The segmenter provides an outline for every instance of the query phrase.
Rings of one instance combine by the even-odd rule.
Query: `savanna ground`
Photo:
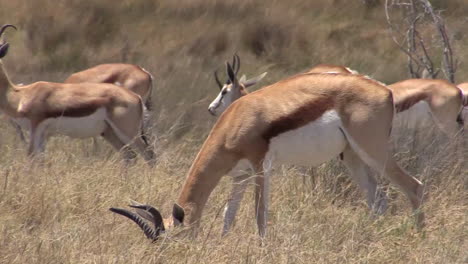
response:
[[[8,31],[10,51],[4,62],[14,82],[28,83],[36,80],[61,81],[70,73],[101,63],[126,62],[142,65],[156,76],[154,125],[158,138],[157,147],[161,162],[153,170],[141,162],[127,170],[123,169],[119,157],[103,141],[98,151],[93,151],[91,142],[58,138],[50,139],[44,161],[33,165],[25,156],[25,148],[5,121],[1,123],[0,172],[0,262],[5,263],[462,263],[468,263],[468,174],[466,167],[467,147],[448,141],[435,132],[418,133],[419,140],[411,141],[411,132],[403,131],[395,140],[398,145],[396,155],[404,167],[427,184],[425,207],[427,226],[422,232],[415,231],[407,200],[399,191],[390,186],[390,208],[384,216],[372,218],[363,198],[337,160],[312,169],[282,167],[277,169],[273,177],[268,236],[264,245],[260,246],[255,226],[252,187],[244,199],[233,232],[221,238],[222,214],[231,180],[226,177],[214,191],[204,212],[202,228],[196,239],[177,237],[170,233],[156,244],[146,240],[136,225],[108,211],[111,206],[125,206],[130,199],[155,205],[166,215],[170,212],[191,162],[215,119],[207,114],[207,106],[218,90],[211,73],[237,50],[242,60],[241,72],[252,76],[268,70],[265,85],[320,63],[343,64],[389,84],[407,78],[406,59],[389,38],[382,5],[367,8],[359,1],[310,1],[304,0],[272,1],[234,0],[128,1],[99,0],[95,1],[12,1],[0,0],[2,23],[17,24],[19,31]],[[459,62],[457,77],[458,82],[468,81],[468,50],[468,6],[464,0],[431,1],[435,7],[443,9]],[[456,163],[456,148],[462,148],[462,163]]]

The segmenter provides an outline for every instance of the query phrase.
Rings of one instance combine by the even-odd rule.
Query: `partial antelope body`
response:
[[[395,106],[397,113],[402,113],[397,115],[397,119],[402,119],[407,118],[406,122],[411,125],[415,125],[422,122],[432,119],[441,130],[447,135],[451,137],[455,137],[460,132],[463,127],[463,119],[462,115],[463,103],[464,98],[462,92],[453,84],[445,80],[429,79],[409,79],[392,84],[388,86],[393,92]]]
[[[78,138],[93,137],[101,135],[118,150],[122,149],[127,144],[135,148],[142,154],[144,158],[152,163],[155,161],[155,155],[142,135],[144,107],[140,97],[124,88],[110,84],[98,84],[90,83],[68,84],[45,82],[37,82],[29,85],[19,86],[14,85],[10,80],[0,60],[0,108],[8,116],[15,119],[22,127],[31,131],[28,154],[32,156],[39,152],[44,151],[47,137],[54,134],[61,134]],[[4,42],[0,47],[0,59],[7,54],[9,44]],[[5,24],[0,31],[0,36],[6,28],[15,26]]]
[[[327,74],[299,74],[246,95],[233,103],[220,117],[193,162],[179,196],[175,209],[180,205],[183,209],[182,213],[178,211],[169,218],[175,223],[181,222],[194,227],[199,225],[203,209],[212,191],[218,183],[221,177],[246,165],[255,171],[255,204],[257,224],[260,236],[266,235],[270,173],[274,164],[299,164],[316,165],[341,155],[353,178],[366,193],[369,204],[373,205],[379,198],[376,188],[376,180],[365,169],[367,165],[384,175],[401,188],[408,197],[414,210],[419,209],[422,202],[423,186],[421,182],[407,174],[395,161],[389,147],[389,138],[393,120],[394,110],[391,91],[376,81],[359,75]],[[231,66],[227,63],[227,70],[230,81],[234,86],[240,86],[239,82]],[[423,226],[423,212],[416,212],[418,225]]]
[[[464,83],[458,84],[457,87],[462,91],[463,97],[463,107],[464,105],[461,115],[461,120],[465,122],[464,124],[465,126],[468,125],[468,121],[467,123],[468,117],[468,82],[466,82]]]
[[[124,87],[139,95],[145,103],[147,110],[151,110],[151,98],[154,80],[153,76],[147,71],[138,65],[117,63],[110,64],[102,64],[70,75],[64,82],[67,83],[81,83],[85,82],[98,83],[109,83]]]
[[[455,85],[445,80],[425,79],[409,79],[386,86],[393,91],[394,102],[397,113],[396,117],[396,121],[403,121],[413,127],[432,119],[441,130],[449,136],[453,137],[459,133],[464,119],[461,115],[461,110],[463,107],[463,100],[468,100],[460,92]],[[326,64],[320,64],[310,69],[307,73],[327,73],[350,74],[357,74],[359,73],[344,66]]]
[[[338,65],[328,64],[319,64],[305,72],[308,73],[331,73],[350,74],[359,74],[358,72],[351,69],[350,68]]]

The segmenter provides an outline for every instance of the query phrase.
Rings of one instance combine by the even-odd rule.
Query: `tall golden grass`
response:
[[[5,121],[0,124],[0,263],[466,263],[468,259],[468,172],[466,168],[467,147],[447,140],[436,132],[396,132],[396,156],[404,167],[427,184],[425,209],[428,225],[421,233],[415,230],[407,200],[396,189],[390,187],[390,208],[386,214],[374,219],[369,212],[364,199],[337,160],[309,170],[291,167],[278,168],[273,176],[269,226],[265,245],[260,245],[255,226],[252,189],[245,197],[233,231],[221,238],[222,213],[230,186],[230,178],[223,180],[212,195],[204,212],[202,228],[196,239],[178,237],[171,233],[156,243],[150,243],[134,224],[108,211],[110,206],[125,206],[130,199],[155,205],[167,215],[172,207],[193,158],[215,120],[207,114],[206,107],[217,92],[211,73],[236,51],[242,56],[241,72],[253,75],[269,70],[265,85],[320,63],[343,64],[388,83],[407,78],[405,58],[389,39],[381,5],[365,8],[360,1],[311,1],[303,0],[273,1],[235,0],[125,1],[100,0],[92,1],[10,1],[0,0],[2,22],[19,26],[18,32],[9,31],[10,52],[4,61],[13,81],[26,83],[39,80],[61,81],[70,73],[101,63],[122,61],[142,65],[156,76],[154,125],[159,138],[157,147],[162,161],[153,170],[141,162],[130,168],[123,168],[119,156],[103,143],[95,154],[90,142],[57,138],[50,139],[43,161],[32,163],[25,156],[25,148]],[[460,63],[457,78],[460,82],[468,79],[468,65],[462,60],[468,56],[466,22],[468,7],[463,0],[432,1],[436,7],[443,8]],[[455,149],[463,147],[463,163],[457,162]],[[407,135],[417,133],[417,142]]]

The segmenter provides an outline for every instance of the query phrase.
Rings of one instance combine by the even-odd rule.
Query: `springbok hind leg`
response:
[[[135,138],[132,143],[131,141],[131,146],[139,151],[139,152],[144,158],[148,163],[150,166],[154,166],[157,162],[156,155],[152,147],[142,136]]]
[[[348,169],[351,177],[358,185],[362,191],[366,193],[367,201],[368,206],[375,214],[380,215],[384,213],[388,207],[386,194],[383,190],[379,190],[377,181],[372,175],[370,169],[349,146],[348,146],[343,153],[343,162]]]
[[[127,165],[133,164],[136,158],[136,153],[122,142],[121,140],[110,127],[107,127],[105,131],[104,131],[102,135],[104,139],[108,142],[118,151],[122,151],[123,158]]]
[[[424,215],[419,209],[422,204],[423,188],[423,184],[418,180],[407,173],[396,163],[391,152],[388,133],[389,129],[379,130],[377,126],[374,127],[366,127],[366,129],[362,128],[357,131],[346,133],[346,137],[352,148],[364,162],[382,174],[399,187],[406,195],[409,199],[416,216],[416,224],[418,228],[424,227]]]

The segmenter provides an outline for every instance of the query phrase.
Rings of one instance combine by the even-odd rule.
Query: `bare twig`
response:
[[[423,71],[429,74],[430,78],[436,78],[441,69],[435,69],[433,57],[430,53],[430,48],[425,44],[427,43],[419,32],[418,27],[425,22],[429,22],[435,26],[442,45],[442,50],[443,58],[441,67],[447,79],[454,83],[457,62],[454,58],[452,49],[443,18],[435,12],[428,0],[385,0],[385,14],[387,22],[389,26],[391,38],[401,51],[405,53],[407,57],[407,65],[410,75],[414,78],[420,78]],[[397,23],[391,19],[390,13],[390,9],[400,10],[405,18]]]

